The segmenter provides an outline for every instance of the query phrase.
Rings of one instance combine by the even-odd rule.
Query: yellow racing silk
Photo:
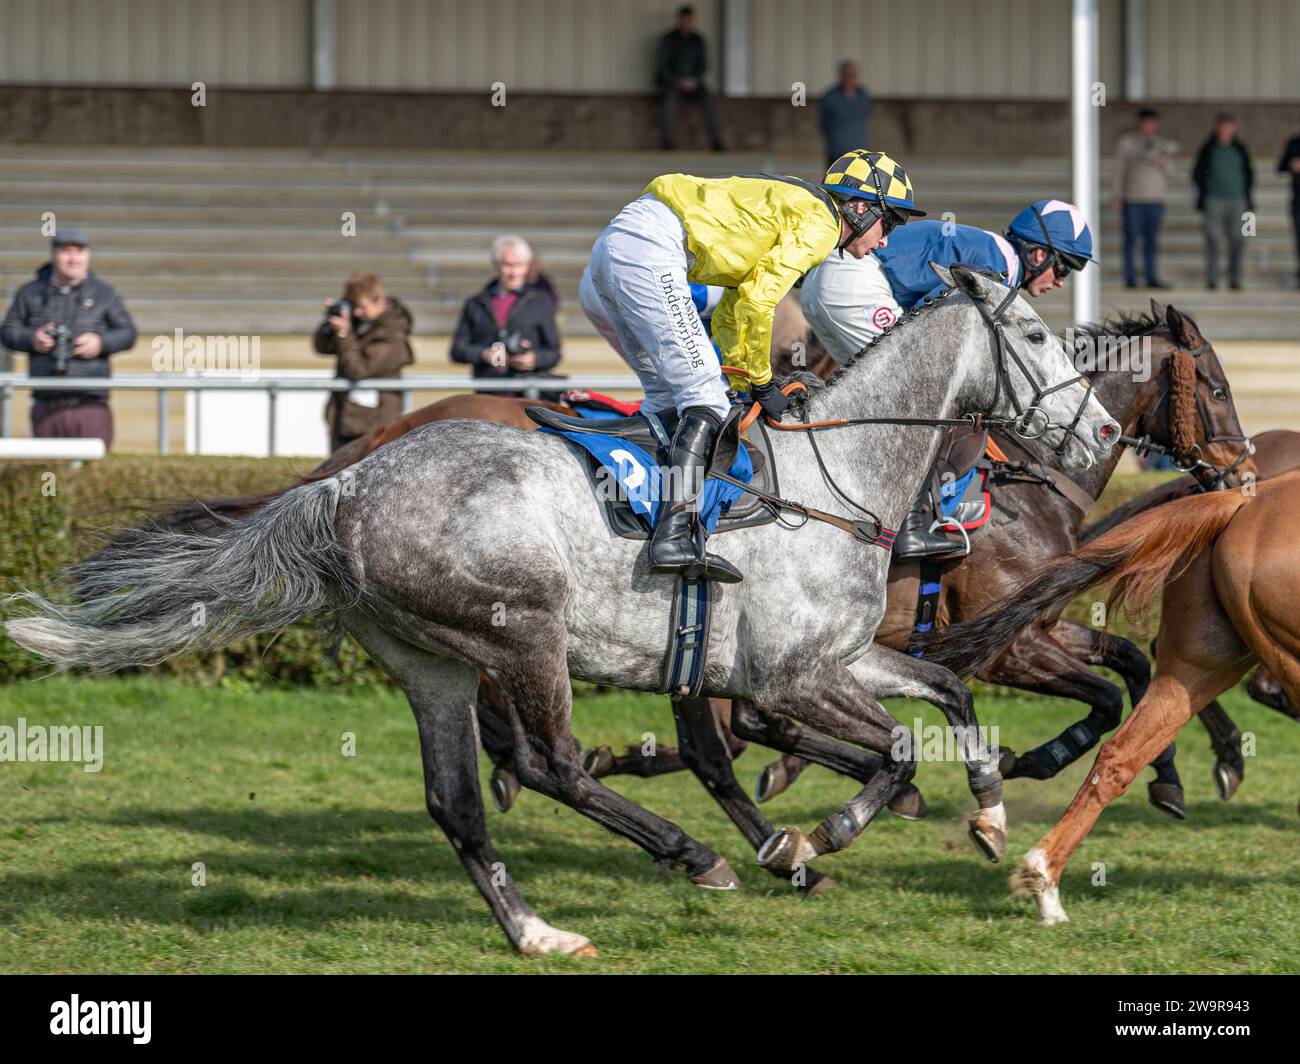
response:
[[[687,273],[691,282],[728,288],[712,316],[712,332],[725,365],[746,370],[752,383],[765,384],[771,379],[770,353],[773,314],[777,303],[801,276],[825,259],[840,244],[841,222],[832,197],[815,185],[792,178],[761,174],[709,179],[671,173],[653,180],[643,191],[669,206],[682,222],[694,261]]]

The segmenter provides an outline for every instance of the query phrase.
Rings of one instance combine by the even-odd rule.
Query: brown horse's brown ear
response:
[[[1150,302],[1153,318],[1156,322],[1167,321],[1167,305],[1160,302],[1153,297]]]
[[[1184,348],[1192,349],[1200,346],[1204,343],[1204,339],[1195,322],[1170,304],[1166,311],[1166,323],[1172,336]]]

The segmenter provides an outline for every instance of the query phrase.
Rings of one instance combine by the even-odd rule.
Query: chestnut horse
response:
[[[1244,779],[1245,762],[1242,750],[1242,733],[1215,698],[1197,716],[1209,734],[1216,759],[1212,774],[1216,791],[1223,800],[1231,799]],[[1271,479],[1300,468],[1300,433],[1288,430],[1271,430],[1253,437],[1256,472],[1259,480]],[[1118,508],[1097,524],[1084,529],[1082,541],[1087,542],[1149,508],[1199,492],[1199,487],[1194,477],[1184,476],[1155,488]],[[1259,667],[1247,685],[1247,692],[1254,700],[1300,722],[1300,710],[1266,668]]]
[[[1149,689],[1119,730],[1101,748],[1090,773],[1061,819],[1028,854],[1012,878],[1014,891],[1034,897],[1041,922],[1052,925],[1068,919],[1059,897],[1061,871],[1108,803],[1124,793],[1138,772],[1209,702],[1236,684],[1257,663],[1266,667],[1294,705],[1300,701],[1300,549],[1293,532],[1300,517],[1300,474],[1298,470],[1260,484],[1256,492],[1223,492],[1181,498],[1142,513],[1033,573],[1022,588],[979,618],[940,633],[929,657],[965,676],[979,670],[1019,628],[1099,582],[1112,581],[1111,607],[1145,606],[1163,586],[1161,624],[1155,644],[1156,671]]]

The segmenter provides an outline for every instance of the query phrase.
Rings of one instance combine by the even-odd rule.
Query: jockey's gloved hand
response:
[[[765,414],[775,420],[779,420],[789,404],[789,399],[777,386],[773,379],[763,385],[751,385],[749,391],[751,398],[759,402]]]

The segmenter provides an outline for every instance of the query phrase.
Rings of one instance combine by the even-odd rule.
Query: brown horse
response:
[[[1300,471],[1261,483],[1256,493],[1226,492],[1183,498],[1146,511],[1034,573],[1024,588],[981,617],[941,634],[931,659],[967,675],[1000,649],[1009,633],[1099,582],[1112,581],[1111,606],[1146,605],[1163,585],[1161,626],[1155,644],[1156,672],[1148,691],[1116,734],[1103,745],[1090,773],[1061,819],[1028,854],[1012,878],[1014,890],[1034,897],[1042,923],[1052,924],[1068,920],[1058,894],[1063,867],[1108,803],[1124,793],[1138,772],[1209,702],[1236,684],[1255,663],[1264,665],[1293,703],[1300,702],[1300,618],[1294,604],[1300,600],[1300,551],[1293,532],[1300,517]]]
[[[1242,733],[1215,698],[1197,716],[1210,737],[1216,761],[1212,774],[1217,793],[1224,800],[1231,799],[1244,779],[1245,761],[1242,750]],[[1251,438],[1255,446],[1254,461],[1258,480],[1272,479],[1300,468],[1300,433],[1287,430],[1271,430]],[[1197,493],[1200,489],[1195,477],[1185,476],[1162,485],[1117,508],[1103,520],[1083,530],[1083,541],[1088,542],[1140,513],[1173,500]],[[1248,693],[1254,700],[1300,722],[1300,710],[1265,667],[1256,670],[1247,687]]]

